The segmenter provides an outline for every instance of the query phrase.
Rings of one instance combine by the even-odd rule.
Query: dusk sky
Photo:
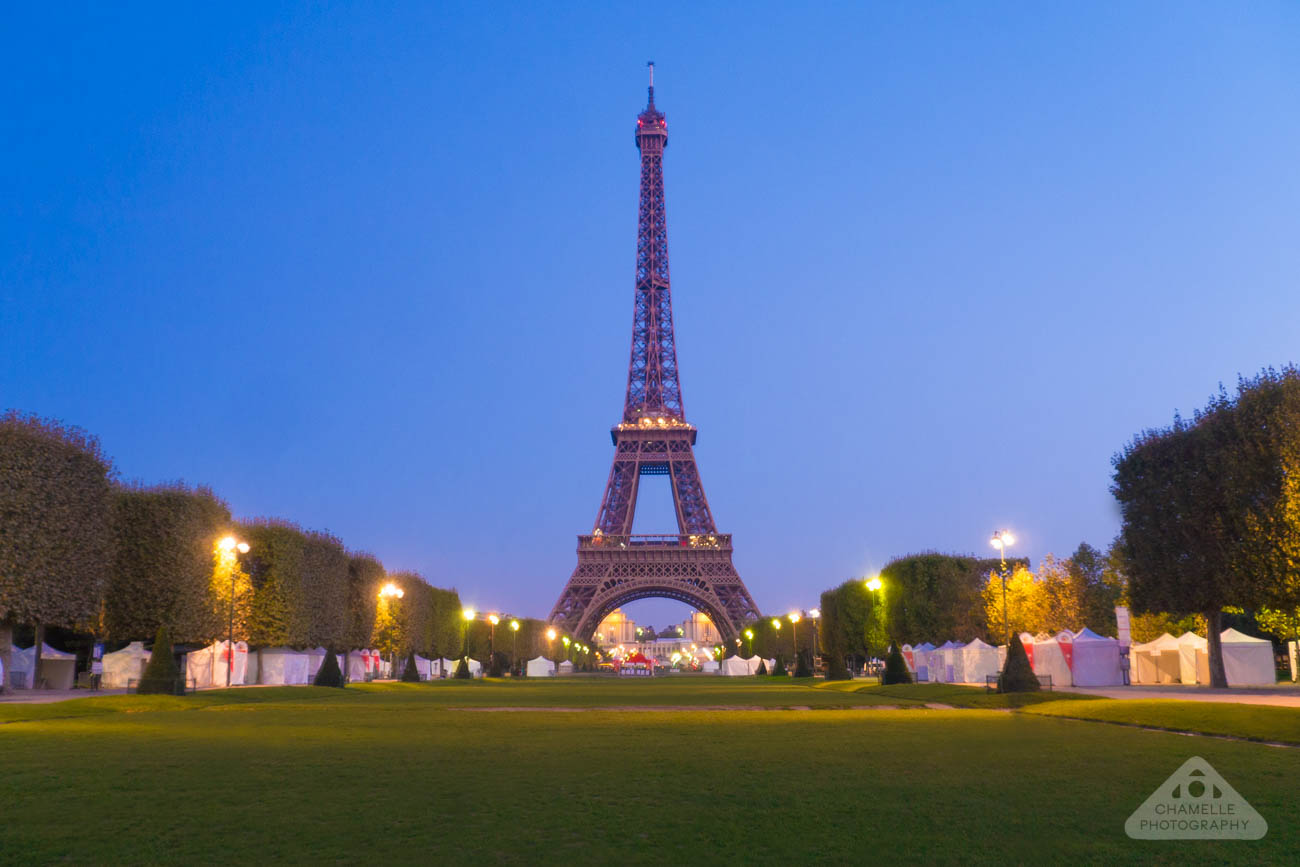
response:
[[[631,330],[638,172],[633,123],[645,104],[646,60],[656,61],[656,101],[669,119],[665,169],[674,306],[686,417],[701,430],[695,452],[719,530],[734,534],[736,567],[765,612],[816,605],[819,591],[921,549],[990,555],[989,532],[1005,525],[1018,534],[1017,556],[1068,555],[1083,539],[1104,549],[1118,529],[1109,460],[1136,432],[1190,412],[1239,374],[1300,359],[1300,5],[1279,3],[939,4],[749,4],[385,4],[212,8],[10,7],[0,39],[0,404],[77,424],[98,436],[124,479],[210,485],[240,517],[274,516],[330,531],[394,569],[414,569],[477,606],[544,618],[575,564],[575,534],[591,530],[613,455],[608,430],[621,416]],[[646,479],[637,530],[673,531],[666,479]],[[658,625],[685,612],[677,603],[639,602],[633,615]]]

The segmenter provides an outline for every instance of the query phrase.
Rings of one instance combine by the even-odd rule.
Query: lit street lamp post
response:
[[[462,611],[463,619],[463,629],[462,658],[466,660],[466,664],[468,667],[468,625],[476,617],[476,613],[473,609],[467,608]]]
[[[777,646],[779,649],[779,635],[782,624],[780,618],[772,618],[771,623],[776,633],[777,637]]]
[[[499,622],[499,617],[495,614],[490,614],[487,619],[490,624],[489,651],[489,662],[488,660],[489,671],[494,670],[495,661],[494,648],[494,641],[495,627]]]
[[[879,607],[879,592],[882,586],[881,579],[877,576],[866,581],[865,586],[872,594],[872,613],[874,617],[879,617],[878,609]]]
[[[509,625],[512,632],[512,674],[518,665],[517,646],[517,638],[520,627],[520,622],[516,619],[512,619]],[[519,672],[522,674],[522,667]]]
[[[746,629],[744,633],[747,642],[748,650],[748,654],[747,658],[753,658],[753,649],[752,645],[754,634],[752,629]]]
[[[812,647],[814,674],[815,675],[817,660],[817,639],[818,625],[816,621],[820,618],[820,609],[814,608],[808,612],[809,617],[814,621],[812,625]]]
[[[788,618],[792,625],[792,650],[795,661],[796,671],[798,667],[799,650],[797,644],[797,624],[801,618],[799,612],[792,612],[788,614]]]
[[[555,628],[548,628],[546,634],[548,645],[548,650],[547,657],[554,663],[553,648],[553,643],[557,635]]]
[[[231,579],[228,627],[228,662],[226,678],[226,687],[230,688],[232,684],[233,663],[234,655],[233,628],[237,569],[237,554],[245,554],[251,549],[248,543],[237,540],[232,536],[225,536],[218,544],[220,549],[223,553],[223,560],[229,558],[235,562],[225,564],[230,567]],[[41,652],[38,647],[37,653]]]
[[[1011,531],[1003,529],[995,532],[992,536],[990,542],[999,552],[1003,607],[1004,611],[1004,628],[1006,632],[1008,652],[1010,647],[1011,633],[1008,615],[1006,589],[1006,574],[1005,549],[1016,541]]]
[[[404,596],[404,591],[399,587],[390,581],[380,591],[379,596],[382,600],[399,599]],[[390,665],[391,667],[390,674],[396,670],[396,646],[390,642],[389,651]]]

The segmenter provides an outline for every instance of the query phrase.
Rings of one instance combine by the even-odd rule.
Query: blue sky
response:
[[[1300,183],[1300,11],[1291,4],[811,4],[417,4],[188,8],[11,10],[0,41],[0,404],[67,420],[98,434],[125,478],[210,484],[243,516],[288,517],[460,591],[473,604],[544,617],[574,565],[574,536],[591,528],[612,456],[607,430],[620,416],[630,331],[638,165],[631,129],[645,99],[645,60],[657,61],[657,101],[670,120],[666,173],[675,310],[686,414],[702,430],[696,452],[719,529],[735,534],[737,565],[763,609],[813,605],[818,591],[914,550],[985,551],[992,528],[1014,527],[1022,555],[1068,554],[1082,539],[1104,548],[1117,529],[1108,460],[1135,432],[1202,404],[1221,381],[1297,358]],[[639,530],[669,530],[664,502],[645,504]],[[677,609],[647,602],[643,619],[661,622]]]

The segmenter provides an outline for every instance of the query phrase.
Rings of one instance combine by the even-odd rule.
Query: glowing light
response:
[[[548,641],[552,641],[556,638],[557,634],[556,630],[553,628],[549,628],[546,633]]]
[[[1016,540],[1013,534],[1007,530],[999,530],[993,534],[990,542],[993,547],[1001,551],[1014,544]]]
[[[801,618],[799,612],[790,612],[787,616],[792,624],[797,624]]]
[[[520,629],[520,625],[519,621],[515,620],[511,620],[509,625],[511,630],[516,632]]]
[[[882,583],[879,577],[873,577],[866,582],[867,589],[874,592],[882,588]]]
[[[570,647],[571,642],[568,636],[564,636],[562,639],[563,644],[567,647]]]
[[[235,549],[238,543],[236,539],[232,536],[226,536],[219,541],[218,545],[221,550],[229,552]]]
[[[779,631],[781,627],[781,622],[779,618],[772,618],[771,623],[774,629]]]
[[[384,598],[402,598],[405,592],[399,587],[390,581],[381,589],[379,595]]]
[[[754,636],[754,632],[750,629],[746,629],[744,633],[745,637],[752,640]]]
[[[241,553],[248,553],[250,549],[250,545],[245,542],[241,542],[236,546],[237,550]]]
[[[494,626],[500,622],[499,617],[495,614],[490,614],[487,619]]]
[[[471,621],[475,618],[476,614],[474,610],[470,608],[465,608],[462,613],[463,617],[466,621]]]
[[[808,614],[810,618],[816,619],[820,617],[820,610],[816,608],[809,610]]]

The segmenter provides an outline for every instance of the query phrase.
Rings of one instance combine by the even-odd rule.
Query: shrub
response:
[[[487,676],[492,677],[503,677],[508,665],[508,659],[506,654],[501,651],[495,651],[490,657],[487,672]]]
[[[769,673],[766,666],[765,661],[760,660],[760,664],[755,674],[765,676]]]
[[[454,676],[455,679],[471,679],[471,674],[466,657],[461,657],[457,666]]]
[[[416,683],[420,682],[420,678],[414,650],[411,650],[406,658],[400,680],[407,683]]]
[[[887,685],[894,684],[909,684],[913,682],[912,676],[907,668],[905,660],[898,645],[894,643],[886,660],[885,670],[883,676],[883,683]]]
[[[1033,671],[1026,652],[1018,636],[1013,636],[1008,647],[1006,661],[998,682],[998,692],[1005,693],[1038,691],[1041,686]]]
[[[331,650],[327,650],[325,659],[312,681],[315,686],[335,687],[340,688],[344,687],[343,677],[336,654]]]
[[[785,664],[783,654],[778,653],[775,659],[775,663],[773,671],[770,673],[775,677],[783,677],[789,675]]]
[[[831,654],[828,658],[828,665],[826,677],[827,680],[852,680],[852,675],[845,663],[844,658],[839,654]]]
[[[796,654],[796,663],[794,676],[804,678],[813,677],[814,673],[811,661],[811,656],[810,651],[802,650]]]
[[[165,625],[158,629],[152,650],[151,658],[144,671],[138,686],[138,694],[176,694],[183,691],[183,683],[178,687],[180,680],[180,673],[172,653],[172,646],[169,631]]]

